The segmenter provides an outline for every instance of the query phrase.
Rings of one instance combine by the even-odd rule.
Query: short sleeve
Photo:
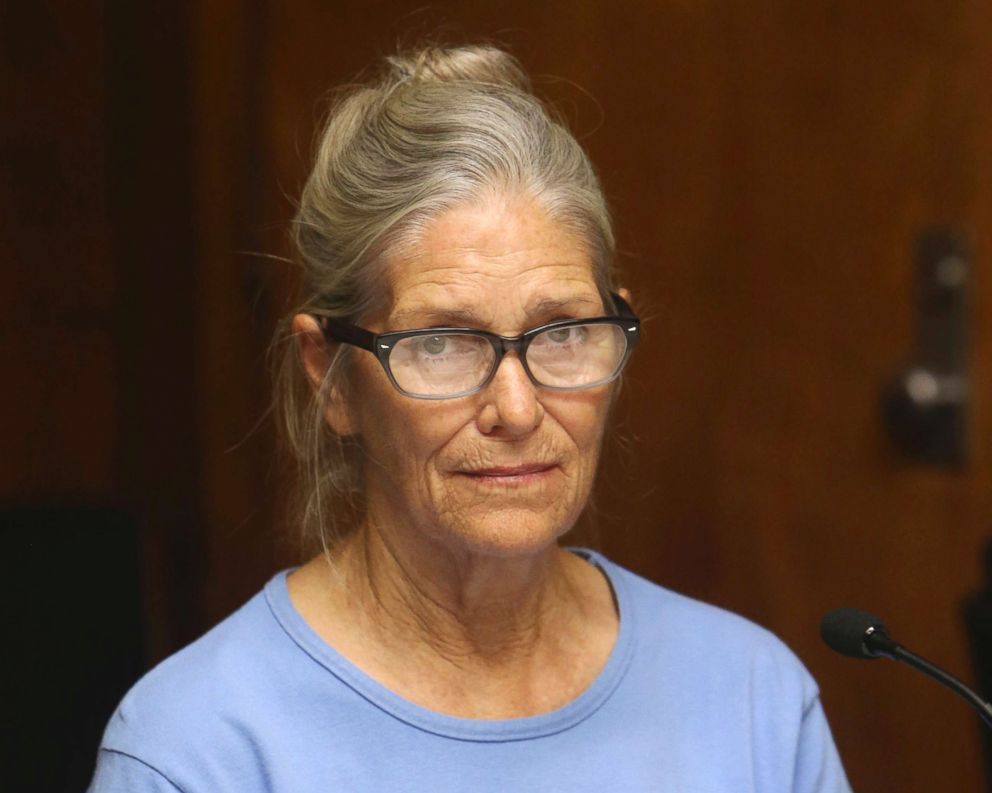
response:
[[[98,756],[96,771],[87,793],[185,793],[156,769],[140,760],[127,754],[111,750],[101,749]]]
[[[793,793],[850,793],[851,789],[830,731],[819,697],[815,697],[809,704],[804,712],[796,758],[793,788]]]

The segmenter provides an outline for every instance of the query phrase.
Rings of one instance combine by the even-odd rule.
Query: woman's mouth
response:
[[[468,470],[459,470],[458,474],[480,484],[491,484],[508,486],[535,483],[542,481],[550,476],[559,466],[554,463],[531,463],[511,466],[497,466]]]

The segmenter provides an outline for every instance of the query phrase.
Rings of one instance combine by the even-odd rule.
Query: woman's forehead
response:
[[[390,292],[390,319],[408,319],[439,312],[470,312],[481,318],[523,319],[550,312],[599,311],[602,306],[593,264],[586,241],[532,204],[463,207],[446,213],[427,226],[415,245],[406,248],[404,254],[388,262],[386,273]]]
[[[467,325],[486,327],[508,324],[515,326],[569,316],[592,316],[602,312],[603,306],[591,264],[586,260],[578,263],[553,263],[527,264],[514,268],[472,265],[452,266],[403,271],[402,267],[395,268],[389,290],[391,299],[387,313],[388,320],[394,328],[427,326],[437,324]]]
[[[536,292],[530,295],[512,292],[497,295],[476,293],[469,290],[428,295],[397,301],[389,314],[389,322],[397,329],[437,325],[468,326],[489,329],[508,323],[514,325],[506,331],[514,334],[522,322],[525,327],[560,318],[579,316],[593,316],[603,312],[603,304],[597,292],[584,290],[555,296],[550,293]]]

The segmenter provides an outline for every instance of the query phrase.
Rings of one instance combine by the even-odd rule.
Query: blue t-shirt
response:
[[[152,670],[125,697],[106,729],[90,793],[335,793],[339,792],[480,793],[655,791],[671,793],[848,793],[849,788],[820,705],[816,684],[793,654],[773,635],[739,617],[658,587],[592,552],[580,551],[611,580],[620,613],[619,636],[604,669],[584,694],[549,714],[506,720],[473,720],[439,714],[408,702],[371,678],[320,639],[291,605],[284,572],[274,577],[260,594],[196,642]]]

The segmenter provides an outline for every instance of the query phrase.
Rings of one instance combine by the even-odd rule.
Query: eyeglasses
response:
[[[483,389],[492,379],[507,352],[516,352],[529,379],[539,387],[561,391],[574,391],[606,384],[619,376],[639,338],[640,322],[627,303],[617,294],[611,293],[617,315],[550,322],[512,338],[471,328],[445,327],[418,329],[377,334],[355,325],[324,315],[311,313],[321,324],[325,337],[367,350],[376,356],[394,386],[403,394],[420,399],[449,399],[473,394]]]

